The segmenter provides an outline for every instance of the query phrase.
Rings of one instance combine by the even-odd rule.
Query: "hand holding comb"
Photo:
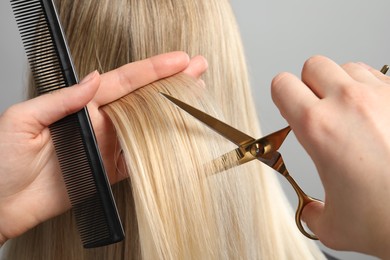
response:
[[[74,212],[84,247],[89,248],[102,246],[121,241],[125,235],[122,226],[103,165],[87,110],[86,108],[65,118],[50,126],[50,131],[65,183]],[[77,84],[78,82],[66,41],[52,0],[10,0],[15,15],[37,89],[39,95]]]

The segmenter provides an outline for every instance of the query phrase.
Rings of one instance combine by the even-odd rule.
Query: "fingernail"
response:
[[[98,73],[96,70],[94,71],[89,74],[84,78],[83,79],[79,84],[80,85],[82,85],[92,80]]]
[[[199,66],[199,67],[203,67],[205,69],[209,68],[208,67],[208,62],[206,58],[201,55],[197,55],[197,56],[192,57],[192,62],[193,62]]]

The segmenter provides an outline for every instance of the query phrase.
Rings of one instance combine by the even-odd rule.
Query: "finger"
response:
[[[371,85],[376,85],[380,83],[380,80],[365,66],[361,64],[357,63],[349,63],[342,65],[342,68],[355,80],[359,82]]]
[[[144,60],[130,63],[112,71],[106,73],[101,76],[101,85],[93,101],[98,107],[112,102],[126,95],[139,88],[157,80],[173,75],[186,69],[190,62],[188,55],[183,52],[172,52],[170,53],[158,55]]]
[[[27,126],[29,126],[31,133],[39,134],[43,129],[66,116],[76,112],[83,108],[94,96],[99,86],[100,80],[99,74],[95,71],[87,76],[86,78],[77,85],[70,87],[61,89],[48,94],[43,95],[19,104],[14,109],[24,120]]]
[[[293,127],[301,122],[299,121],[304,110],[305,110],[319,100],[313,92],[300,80],[292,74],[288,73],[281,73],[274,78],[271,84],[271,90],[272,98],[274,102],[280,111],[282,115],[289,123]]]
[[[320,202],[312,202],[308,204],[307,204],[304,209],[302,213],[302,221],[305,222],[307,226],[313,234],[315,234],[321,241],[321,228],[323,227],[322,218],[324,210],[324,204]]]
[[[208,66],[207,60],[202,56],[199,55],[192,58],[188,66],[183,72],[195,78],[198,78],[207,70]]]
[[[350,86],[354,84],[355,82],[348,74],[344,69],[337,64],[331,60],[325,57],[321,56],[314,56],[306,61],[303,68],[302,73],[302,80],[306,85],[310,87],[315,94],[320,98],[323,98],[329,95],[336,93],[342,89]]]

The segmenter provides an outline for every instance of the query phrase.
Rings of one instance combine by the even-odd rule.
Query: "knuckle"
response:
[[[303,67],[301,73],[302,82],[303,81],[305,82],[311,78],[312,78],[313,73],[317,74],[321,69],[324,63],[325,63],[329,60],[326,57],[318,55],[316,55],[311,57],[304,62]]]
[[[358,86],[348,85],[350,86],[341,87],[339,93],[339,98],[342,104],[344,104],[351,108],[355,109],[361,112],[365,112],[368,109],[367,104],[369,104],[372,97],[369,91],[365,91],[364,87],[362,86]]]
[[[305,71],[309,69],[318,64],[320,64],[324,62],[327,58],[323,56],[319,55],[315,55],[313,56],[312,56],[305,61],[303,67],[303,71]]]
[[[347,71],[350,70],[351,70],[357,67],[355,63],[349,62],[347,63],[346,63],[340,66],[345,70]]]

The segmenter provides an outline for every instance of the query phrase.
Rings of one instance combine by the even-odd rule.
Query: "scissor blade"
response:
[[[280,153],[276,151],[270,153],[263,157],[257,157],[252,154],[248,151],[243,151],[239,148],[238,148],[224,154],[210,162],[213,170],[213,174],[215,174],[229,169],[246,163],[251,161],[257,159],[271,168],[283,174],[285,169],[286,168],[282,168],[280,162],[283,162],[282,158]]]
[[[238,130],[227,124],[189,105],[173,97],[163,93],[161,93],[162,95],[180,108],[188,113],[206,125],[238,146],[242,146],[246,144],[255,140],[255,139]]]
[[[288,126],[284,128],[274,132],[266,136],[256,140],[255,142],[261,144],[266,148],[265,155],[270,152],[271,153],[275,151],[278,151],[284,141],[291,130],[291,126]]]
[[[226,153],[215,159],[210,162],[211,164],[212,169],[214,169],[213,174],[215,174],[246,163],[253,160],[258,158],[254,157],[251,153],[241,150],[243,149],[238,148]]]

